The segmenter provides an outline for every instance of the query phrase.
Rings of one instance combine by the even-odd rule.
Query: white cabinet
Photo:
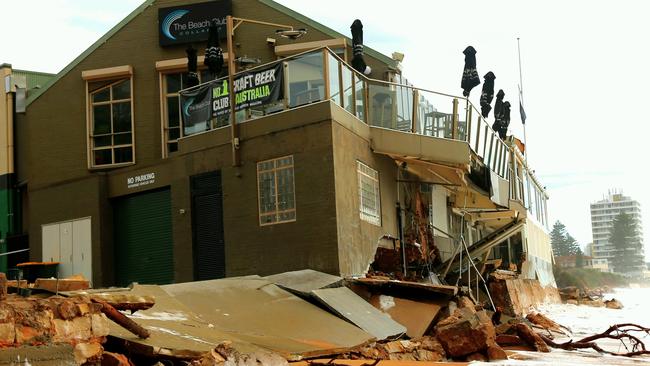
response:
[[[47,262],[51,261],[60,263],[58,267],[59,277],[62,278],[77,274],[82,274],[87,280],[92,280],[91,229],[91,217],[67,221],[42,225],[42,229],[43,261]]]

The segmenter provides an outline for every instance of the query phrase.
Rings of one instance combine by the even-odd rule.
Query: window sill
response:
[[[90,171],[101,171],[113,169],[126,167],[135,165],[137,163],[133,162],[129,162],[127,163],[114,164],[108,165],[96,166],[92,166],[87,169]]]

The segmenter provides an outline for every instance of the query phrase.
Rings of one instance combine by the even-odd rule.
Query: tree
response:
[[[627,273],[636,272],[640,270],[639,268],[643,265],[642,244],[640,240],[640,234],[637,222],[629,215],[622,211],[618,216],[614,218],[612,227],[610,231],[610,242],[614,248],[612,262],[614,272],[621,273]]]
[[[566,244],[566,226],[559,221],[556,221],[553,226],[553,228],[550,234],[551,243],[554,255],[560,257],[565,250]]]
[[[552,248],[555,256],[561,256],[576,255],[580,251],[581,251],[578,243],[566,230],[566,226],[559,221],[556,221],[550,234]]]
[[[578,268],[583,268],[584,266],[584,255],[581,249],[579,248],[578,247],[578,251],[576,254],[575,263],[575,267]]]

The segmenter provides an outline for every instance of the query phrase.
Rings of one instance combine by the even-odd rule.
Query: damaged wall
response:
[[[373,261],[380,236],[387,234],[398,238],[395,204],[397,200],[396,195],[396,175],[397,167],[394,161],[386,156],[373,153],[370,147],[368,126],[361,124],[350,115],[338,107],[333,105],[333,117],[337,120],[332,123],[332,128],[335,178],[337,231],[340,273],[343,276],[364,274],[369,264]],[[379,172],[379,179],[381,210],[381,227],[361,220],[359,212],[359,186],[357,174],[357,160],[362,162]]]

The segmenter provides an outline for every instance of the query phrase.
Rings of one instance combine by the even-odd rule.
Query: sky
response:
[[[364,23],[364,44],[389,56],[394,50],[404,54],[403,73],[413,85],[427,89],[461,95],[460,82],[464,58],[462,51],[469,45],[475,47],[479,76],[491,71],[496,75],[495,90],[503,89],[512,105],[511,133],[523,140],[523,131],[517,108],[519,76],[517,42],[520,37],[524,102],[527,116],[526,133],[529,163],[549,194],[549,214],[551,222],[561,221],[582,246],[591,242],[590,203],[600,200],[610,189],[616,189],[638,200],[645,209],[644,234],[650,233],[650,191],[645,180],[650,174],[644,168],[650,145],[646,140],[650,135],[649,116],[644,107],[649,98],[650,75],[647,71],[649,24],[650,2],[625,0],[613,1],[509,1],[459,0],[453,1],[395,0],[329,0],[325,1],[279,0],[282,4],[348,36],[349,26],[356,17]],[[21,0],[4,4],[11,16],[3,18],[4,33],[0,54],[0,63],[7,62],[17,69],[58,72],[140,4],[142,0]],[[471,100],[478,106],[480,86],[472,91]],[[646,253],[650,254],[650,240],[646,240]]]

